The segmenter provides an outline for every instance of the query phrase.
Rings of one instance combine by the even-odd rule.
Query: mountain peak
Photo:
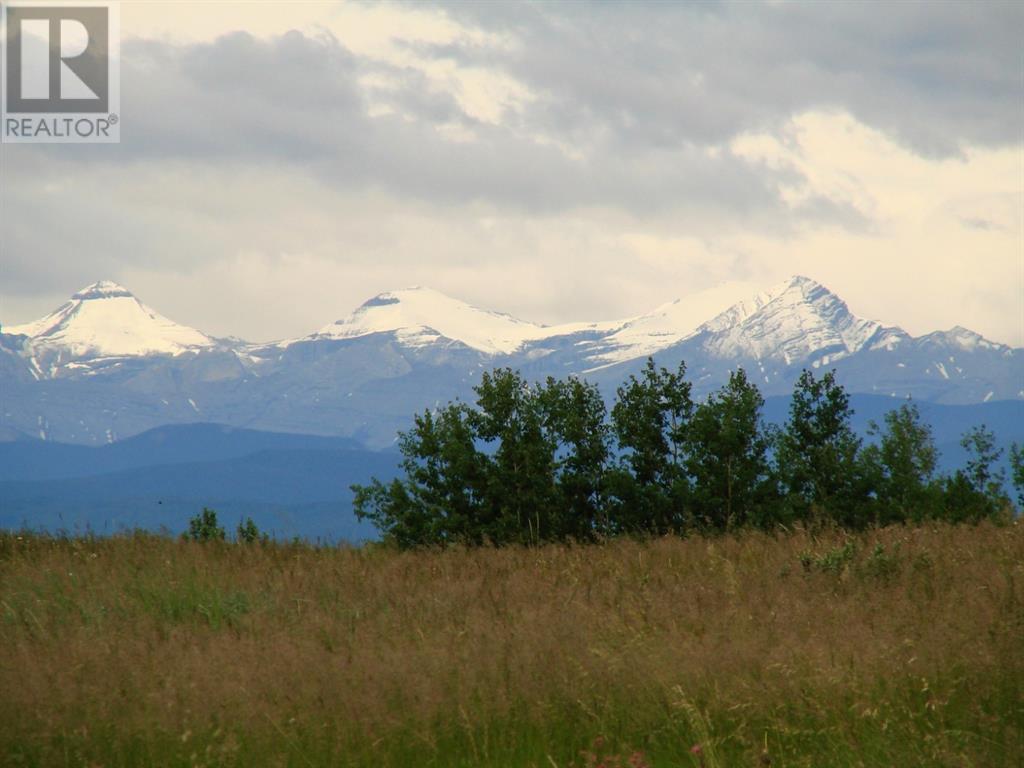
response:
[[[433,301],[437,303],[443,303],[464,304],[464,303],[432,288],[418,285],[414,285],[399,289],[382,292],[365,301],[356,311],[378,307],[393,305],[405,302],[416,302]]]
[[[113,298],[135,298],[133,294],[127,289],[121,285],[115,282],[107,280],[100,280],[89,285],[72,295],[72,300],[87,300]]]
[[[797,287],[813,289],[824,288],[821,284],[809,277],[802,275],[793,275],[781,285],[791,287]]]
[[[112,281],[100,280],[78,291],[58,309],[37,321],[7,328],[7,333],[28,336],[37,351],[53,351],[65,359],[89,357],[121,357],[160,354],[176,355],[186,351],[212,347],[217,342],[199,331],[173,322],[142,303],[126,288]]]
[[[795,275],[761,294],[765,299],[763,303],[767,304],[771,301],[780,300],[790,303],[815,302],[833,300],[845,304],[837,295],[822,284],[810,278],[800,275]]]
[[[795,275],[777,286],[746,301],[737,303],[702,326],[700,330],[710,334],[709,349],[720,356],[778,357],[788,363],[819,356],[826,363],[855,352],[871,342],[883,328],[879,323],[859,318],[853,314],[841,298],[816,281],[801,275]]]
[[[429,287],[412,286],[406,288],[380,293],[360,305],[352,314],[321,329],[312,338],[348,339],[379,333],[394,333],[407,345],[420,347],[443,339],[460,342],[476,350],[491,354],[508,354],[519,348],[527,341],[544,335],[542,326],[517,319],[509,315],[481,309]]]
[[[936,342],[966,351],[973,351],[977,349],[998,349],[1005,348],[1005,346],[985,339],[981,334],[959,325],[957,325],[945,331],[936,331],[921,338],[926,342]]]

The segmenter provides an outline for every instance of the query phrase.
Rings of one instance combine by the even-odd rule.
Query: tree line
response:
[[[642,372],[619,386],[610,413],[597,387],[575,377],[532,384],[511,368],[484,373],[475,391],[476,404],[457,402],[415,416],[413,428],[398,435],[404,478],[352,486],[356,516],[374,522],[386,540],[402,547],[589,541],[616,535],[656,535],[725,531],[750,526],[766,529],[798,523],[829,523],[849,528],[928,520],[975,521],[1014,514],[993,433],[983,425],[967,432],[961,441],[969,456],[965,466],[950,474],[939,473],[932,431],[913,402],[905,402],[870,427],[867,445],[852,429],[850,399],[831,371],[819,377],[805,369],[794,386],[786,423],[779,428],[762,420],[763,397],[741,368],[703,401],[695,402],[683,362],[676,371],[657,367],[650,358]],[[1013,445],[1010,458],[1014,483],[1024,507],[1024,450]]]

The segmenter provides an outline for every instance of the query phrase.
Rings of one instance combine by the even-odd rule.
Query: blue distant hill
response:
[[[260,451],[323,450],[362,450],[363,446],[352,438],[270,432],[238,428],[216,424],[200,423],[162,426],[123,440],[97,447],[39,440],[23,435],[8,434],[8,440],[0,443],[0,480],[46,480],[88,476],[157,465],[204,462],[243,457]]]
[[[366,482],[371,476],[386,478],[397,473],[398,453],[363,449],[349,439],[263,432],[205,424],[162,427],[120,442],[97,448],[21,439],[0,444],[0,527],[110,533],[127,528],[166,529],[176,534],[187,527],[188,519],[204,506],[213,507],[230,530],[242,518],[251,516],[261,528],[284,538],[295,536],[314,539],[357,541],[375,537],[374,528],[356,521],[352,512],[350,484]]]

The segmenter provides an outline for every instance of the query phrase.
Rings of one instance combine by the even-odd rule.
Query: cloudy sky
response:
[[[121,143],[117,145],[4,145],[0,150],[0,319],[5,325],[41,317],[86,283],[116,279],[167,316],[211,333],[260,341],[309,333],[383,290],[419,284],[541,323],[635,316],[675,297],[723,303],[798,273],[815,278],[843,296],[855,312],[921,333],[961,323],[1001,342],[1024,346],[1024,57],[1024,3],[544,3],[365,4],[361,3],[123,2]]]

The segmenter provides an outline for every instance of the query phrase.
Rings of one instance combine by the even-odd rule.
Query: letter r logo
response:
[[[25,6],[19,5],[6,8],[6,111],[10,113],[101,113],[109,110],[109,19],[107,7],[55,6]]]

